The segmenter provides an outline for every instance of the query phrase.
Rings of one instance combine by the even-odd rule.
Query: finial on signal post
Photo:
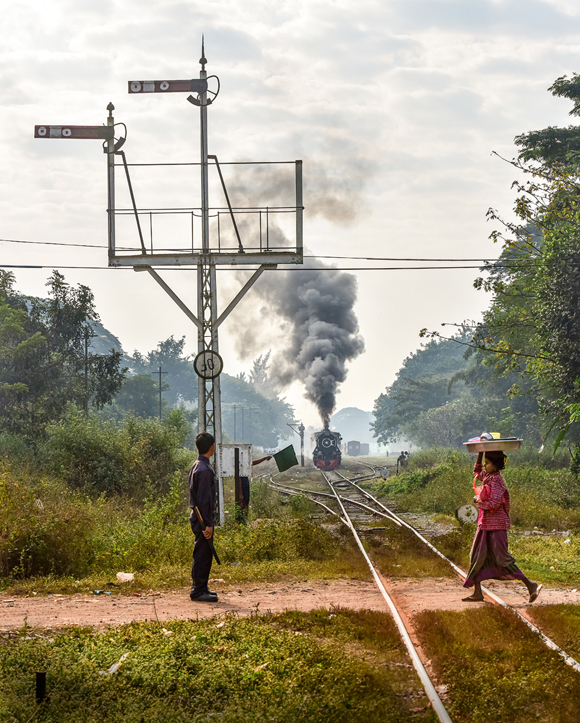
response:
[[[204,36],[202,33],[202,55],[199,61],[202,66],[202,70],[205,71],[205,66],[207,62],[207,59],[205,58],[204,43]]]

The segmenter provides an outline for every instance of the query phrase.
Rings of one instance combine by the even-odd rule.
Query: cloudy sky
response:
[[[514,170],[491,153],[514,156],[513,136],[529,130],[570,123],[568,101],[554,98],[546,90],[557,77],[580,70],[580,9],[572,0],[265,0],[179,1],[59,0],[2,2],[0,91],[0,239],[43,241],[44,245],[1,242],[1,263],[106,267],[106,163],[98,141],[43,141],[33,138],[34,124],[104,124],[108,102],[115,103],[115,119],[128,125],[127,155],[130,162],[193,161],[198,160],[198,114],[182,94],[140,97],[127,94],[127,80],[197,78],[201,33],[205,33],[208,71],[221,79],[221,94],[210,110],[210,151],[223,160],[304,160],[305,244],[310,254],[322,256],[470,259],[497,256],[485,217],[490,205],[510,215]],[[477,319],[489,300],[471,287],[477,269],[443,270],[358,271],[357,314],[367,350],[351,364],[337,404],[371,409],[375,398],[391,382],[405,357],[420,345],[420,328],[440,329],[440,323]],[[68,281],[92,287],[103,324],[119,337],[125,350],[146,352],[166,337],[187,335],[189,352],[196,351],[196,334],[189,321],[147,274],[106,268],[63,270]],[[220,343],[228,374],[249,369],[252,356],[280,344],[281,329],[273,327],[257,295],[249,297],[222,328]],[[137,178],[149,203],[163,207],[181,204],[191,178],[143,174]],[[50,269],[16,269],[17,287],[25,293],[42,295]],[[165,271],[175,290],[195,308],[195,271]],[[317,424],[317,414],[296,383],[287,394],[306,424]],[[218,276],[222,309],[241,282],[237,275],[224,270]],[[240,343],[240,327],[252,329],[253,344]],[[367,266],[405,266],[421,264],[368,262]],[[361,266],[360,262],[336,259],[336,266]],[[96,245],[104,248],[83,248],[72,244]]]

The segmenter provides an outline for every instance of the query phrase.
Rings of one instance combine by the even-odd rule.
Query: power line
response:
[[[410,258],[388,257],[353,256],[331,255],[304,255],[304,258],[311,258],[331,260],[335,259],[342,260],[347,260],[405,262],[473,262],[492,263],[496,264],[505,261],[513,261],[527,263],[527,260],[520,257],[506,257],[490,261],[489,257],[487,258]],[[42,241],[36,241],[13,239],[6,239],[0,238],[0,242],[5,243],[12,243],[75,247],[86,248],[107,249],[107,245],[73,243]],[[118,250],[131,251],[131,248],[123,247]]]
[[[464,265],[460,266],[416,266],[394,267],[311,267],[274,269],[278,271],[301,272],[365,271],[442,270],[471,269],[481,269],[481,265]],[[133,270],[133,266],[94,266],[72,265],[39,265],[5,264],[0,263],[0,268],[35,269],[43,269],[92,270],[108,270],[112,269]],[[195,268],[193,264],[179,267],[167,267],[156,265],[154,261],[150,265],[164,271],[176,271]],[[255,271],[255,267],[236,267],[218,268],[219,271]],[[537,264],[521,264],[515,268],[522,267],[540,266]]]

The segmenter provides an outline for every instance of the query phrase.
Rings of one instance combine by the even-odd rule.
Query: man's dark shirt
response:
[[[214,527],[215,523],[214,515],[216,502],[215,495],[215,475],[207,457],[200,455],[192,467],[189,473],[189,498],[191,510],[197,506],[207,526]]]

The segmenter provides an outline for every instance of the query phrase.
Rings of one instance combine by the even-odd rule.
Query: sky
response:
[[[181,1],[59,0],[2,2],[0,85],[0,246],[2,264],[104,267],[62,270],[68,282],[92,288],[103,324],[121,340],[124,350],[147,352],[169,336],[186,337],[188,353],[197,351],[196,328],[147,274],[107,268],[106,167],[99,140],[35,140],[33,130],[36,124],[100,125],[106,121],[108,103],[113,101],[116,121],[127,124],[126,158],[134,163],[198,161],[198,112],[182,94],[139,96],[127,94],[127,80],[196,78],[199,74],[200,40],[204,33],[208,73],[220,76],[221,92],[209,110],[209,151],[223,160],[304,160],[304,243],[313,256],[452,259],[496,258],[500,250],[487,238],[495,226],[485,220],[489,206],[511,218],[515,169],[494,154],[513,158],[515,135],[552,125],[570,125],[570,103],[547,92],[554,79],[580,70],[580,7],[570,0],[261,0]],[[354,406],[367,410],[394,379],[405,358],[420,346],[419,329],[447,331],[441,324],[479,318],[490,298],[472,287],[478,269],[429,270],[357,271],[358,293],[355,309],[366,351],[351,362],[336,408]],[[258,291],[249,295],[221,328],[220,349],[227,374],[248,370],[254,357],[282,345],[286,328],[269,314]],[[164,207],[199,204],[189,170],[134,169],[138,203]],[[164,277],[193,310],[196,306],[196,274],[192,269],[163,271]],[[43,295],[50,269],[15,269],[17,288],[25,294]],[[305,424],[317,426],[319,417],[297,382],[284,392]],[[218,272],[219,305],[222,310],[239,288],[243,273]],[[339,267],[421,266],[420,262],[369,262],[326,260]],[[8,243],[8,239],[42,244]]]

